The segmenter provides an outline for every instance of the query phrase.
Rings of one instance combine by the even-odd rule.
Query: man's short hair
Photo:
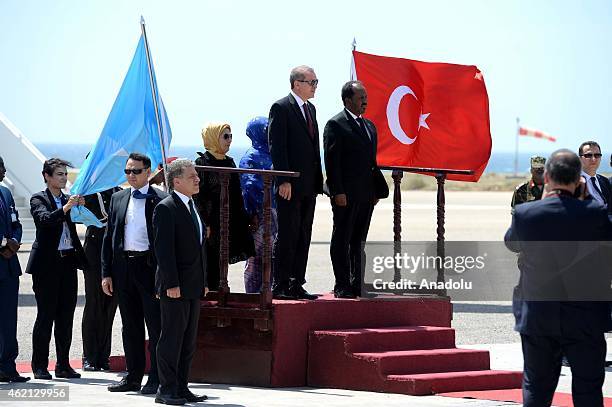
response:
[[[133,160],[142,162],[144,166],[144,168],[150,168],[151,166],[151,159],[147,156],[144,154],[134,152],[129,155],[128,160],[131,159]]]
[[[295,81],[305,80],[305,73],[308,72],[314,72],[314,69],[310,67],[305,65],[301,65],[296,67],[291,70],[290,75],[290,80],[291,90],[292,88],[293,90]]]
[[[2,157],[0,155],[0,164],[4,164],[4,161]]]
[[[43,167],[42,172],[44,182],[46,183],[46,180],[44,176],[46,174],[51,177],[52,177],[56,169],[63,167],[72,167],[71,163],[65,160],[58,158],[50,158],[43,163]]]
[[[584,141],[579,147],[578,151],[578,155],[581,156],[582,154],[583,149],[585,146],[589,146],[593,147],[594,146],[598,148],[601,153],[601,148],[599,144],[595,141]]]
[[[347,82],[342,86],[341,93],[341,97],[344,104],[344,99],[348,99],[352,98],[355,92],[355,87],[358,86],[362,86],[363,88],[363,83],[360,81],[356,80],[352,80]]]
[[[579,180],[582,168],[580,158],[575,153],[568,149],[560,149],[553,152],[546,162],[545,167],[547,175],[552,181],[561,185],[568,185],[576,182]]]
[[[183,175],[185,169],[189,167],[194,167],[194,163],[189,159],[181,158],[182,159],[177,159],[167,165],[166,169],[167,171],[168,185],[169,189],[174,190],[174,179]]]

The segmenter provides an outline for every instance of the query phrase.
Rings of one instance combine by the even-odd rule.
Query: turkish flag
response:
[[[379,56],[353,51],[355,67],[357,78],[365,85],[368,95],[368,105],[365,116],[374,122],[378,131],[378,145],[377,158],[379,166],[404,166],[475,171],[473,175],[448,175],[446,179],[477,182],[490,159],[491,142],[488,98],[483,76],[477,67],[444,63],[430,63],[405,59]]]

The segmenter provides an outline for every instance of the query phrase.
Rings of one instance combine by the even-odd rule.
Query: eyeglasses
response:
[[[603,156],[602,155],[601,153],[588,153],[584,154],[581,154],[581,156],[586,158],[589,159],[594,158],[599,159]]]
[[[223,139],[226,140],[232,139],[232,137],[233,137],[231,133],[229,134],[228,135],[227,133],[223,135]]]
[[[144,167],[146,168],[132,169],[124,169],[124,173],[127,175],[131,174],[130,173],[134,175],[139,175],[145,170],[149,168],[150,167]]]
[[[313,87],[317,86],[319,82],[319,80],[318,79],[314,79],[310,81],[302,80],[296,80],[299,82],[306,83]]]

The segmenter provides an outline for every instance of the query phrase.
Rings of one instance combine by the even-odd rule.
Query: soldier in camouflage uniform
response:
[[[513,214],[514,208],[516,205],[531,201],[539,200],[541,199],[544,187],[544,169],[546,158],[539,156],[532,156],[530,160],[531,168],[531,174],[532,176],[530,180],[518,186],[514,192],[511,204]]]

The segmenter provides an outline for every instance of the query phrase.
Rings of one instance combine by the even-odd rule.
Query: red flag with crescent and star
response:
[[[490,129],[488,98],[483,76],[476,66],[424,62],[399,58],[379,56],[353,51],[356,76],[364,85],[368,94],[368,105],[365,116],[375,123],[378,133],[377,161],[379,166],[402,166],[475,171],[473,175],[463,175],[449,174],[446,179],[477,182],[484,170],[490,157],[492,143]]]

